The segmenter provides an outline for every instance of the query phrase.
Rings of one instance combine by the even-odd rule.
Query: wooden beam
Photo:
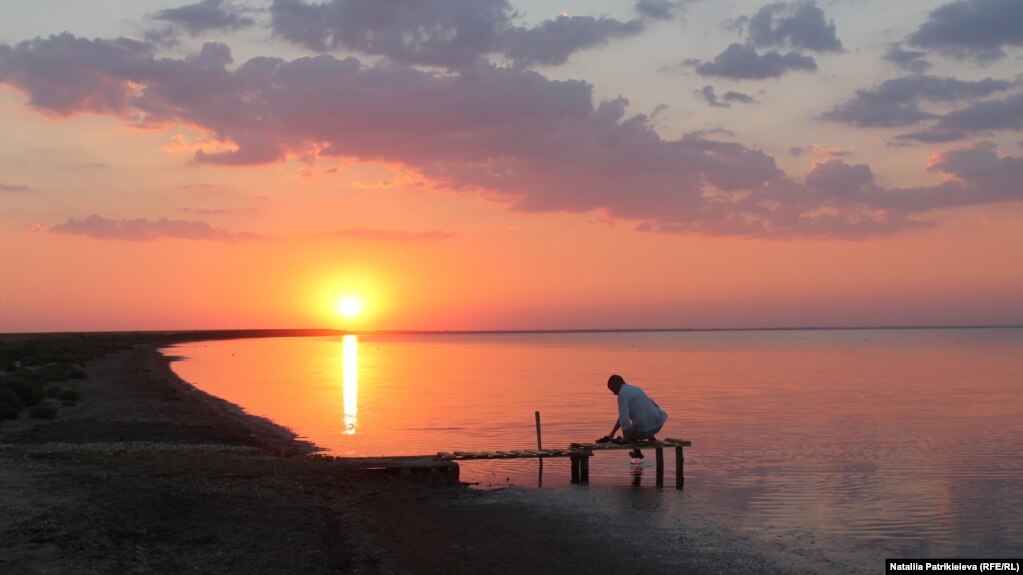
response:
[[[662,448],[658,447],[655,451],[656,455],[656,487],[663,487],[664,467],[664,456]]]
[[[676,489],[683,489],[684,483],[684,464],[683,447],[678,445],[675,449],[676,467]]]

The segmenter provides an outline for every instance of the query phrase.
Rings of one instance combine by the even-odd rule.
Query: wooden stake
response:
[[[541,430],[540,417],[540,412],[535,410],[535,416],[537,439],[537,449],[542,450]],[[538,487],[542,487],[543,469],[543,456],[539,457],[538,472]]]
[[[536,432],[537,436],[537,448],[538,450],[542,449],[541,432],[540,413],[539,411],[535,411]]]

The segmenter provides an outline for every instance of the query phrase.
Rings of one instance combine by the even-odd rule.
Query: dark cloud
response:
[[[181,44],[179,39],[180,33],[176,27],[172,26],[162,26],[164,27],[151,28],[144,31],[143,36],[145,42],[152,45],[165,48],[175,48]]]
[[[924,58],[927,54],[926,52],[904,50],[900,43],[893,43],[889,45],[883,58],[895,64],[906,71],[918,74],[923,74],[932,68],[932,64]]]
[[[950,112],[940,117],[934,125],[927,129],[898,136],[899,140],[931,143],[937,143],[961,140],[975,134],[1006,130],[1023,130],[1023,93],[1017,93],[1006,98],[985,100]]]
[[[815,164],[812,170],[805,179],[805,183],[812,188],[832,194],[845,195],[852,195],[863,192],[867,188],[874,185],[874,176],[869,166],[863,164],[855,165],[850,165],[839,159],[829,159]]]
[[[345,49],[371,55],[379,55],[408,64],[459,67],[470,65],[488,55],[504,56],[518,66],[562,64],[576,51],[602,45],[611,40],[639,33],[645,27],[641,20],[623,22],[610,18],[577,17],[561,16],[529,28],[515,26],[512,21],[517,15],[507,0],[393,0],[386,2],[374,0],[333,0],[320,4],[310,4],[302,0],[274,0],[270,10],[274,32],[280,37],[318,52]]]
[[[392,230],[357,228],[337,231],[328,234],[332,237],[348,239],[357,239],[390,242],[412,242],[431,241],[447,239],[454,237],[453,233],[434,230],[415,232],[400,230]]]
[[[392,0],[385,2],[374,0],[332,0],[319,4],[311,4],[301,0],[274,0],[270,10],[274,32],[282,38],[316,51],[325,52],[340,48],[375,55],[383,55],[398,61],[428,65],[457,66],[470,64],[482,56],[499,51],[505,35],[511,27],[510,21],[515,12],[506,0]]]
[[[892,127],[913,125],[923,121],[938,118],[939,115],[921,110],[920,102],[951,103],[988,96],[1011,88],[1013,83],[989,78],[978,81],[964,81],[953,78],[924,75],[912,75],[885,81],[873,90],[858,90],[854,98],[821,115],[820,119],[841,122],[861,127]]]
[[[734,91],[727,91],[722,97],[725,102],[734,102],[746,104],[756,103],[756,100],[750,96],[746,94]]]
[[[908,133],[896,136],[897,145],[908,145],[909,141],[928,143],[945,143],[965,139],[969,134],[964,131],[953,131],[929,129],[921,131]]]
[[[942,175],[946,181],[936,186],[887,190],[877,201],[887,209],[905,212],[997,203],[1023,201],[1023,191],[1018,184],[1023,175],[1023,157],[1000,156],[994,144],[981,143],[970,147],[942,152],[931,158],[927,166],[928,170]]]
[[[779,77],[790,71],[817,71],[817,65],[814,58],[793,52],[782,54],[775,50],[760,55],[753,46],[733,43],[711,62],[688,61],[687,63],[696,66],[696,71],[702,76],[715,76],[736,79],[763,79]]]
[[[150,16],[152,19],[169,23],[184,30],[193,37],[200,35],[210,30],[237,30],[251,26],[256,22],[250,17],[245,15],[244,10],[224,0],[201,0],[197,3],[187,5],[176,8],[162,10]],[[166,34],[166,30],[162,30],[155,33]]]
[[[215,228],[205,222],[198,221],[161,219],[154,221],[142,218],[134,219],[110,219],[94,214],[82,219],[70,218],[65,223],[49,227],[51,232],[83,236],[104,240],[149,241],[166,238],[175,239],[234,241],[257,238],[251,234],[238,234]]]
[[[580,50],[605,44],[612,39],[627,37],[637,34],[643,30],[643,24],[638,20],[623,22],[609,18],[577,17],[561,16],[553,20],[548,20],[532,28],[515,28],[508,33],[505,40],[505,55],[518,66],[555,65],[564,63],[574,53]]]
[[[963,130],[967,131],[1008,130],[1023,130],[1023,93],[1018,93],[1003,99],[996,99],[977,102],[967,107],[950,112],[943,116],[936,127],[939,130]]]
[[[66,115],[81,111],[101,113],[121,113],[127,110],[134,91],[130,84],[121,80],[107,81],[112,76],[121,76],[150,57],[153,51],[149,45],[137,41],[121,38],[114,40],[89,40],[66,34],[22,42],[14,47],[0,44],[0,81],[18,86],[30,94],[30,104],[40,110]]]
[[[678,6],[676,2],[669,0],[638,0],[635,6],[636,12],[645,17],[656,20],[669,20],[674,18]]]
[[[971,195],[961,203],[1016,201],[1023,199],[1023,187],[1019,186],[1023,173],[1023,158],[998,156],[996,147],[989,143],[983,143],[972,147],[951,151],[940,154],[928,164],[929,170],[957,178]]]
[[[15,193],[24,192],[29,190],[28,186],[23,185],[11,184],[0,183],[0,193]]]
[[[992,61],[1006,57],[1004,46],[1023,47],[1023,3],[1018,0],[960,0],[942,5],[930,13],[928,19],[906,40],[913,46],[928,49],[935,49],[948,56],[958,58],[972,58],[979,61]]]
[[[742,103],[746,104],[755,103],[753,98],[745,94],[734,91],[729,91],[719,98],[714,87],[710,85],[706,85],[701,89],[696,91],[696,95],[712,107],[722,107],[726,108],[731,107],[732,102]]]
[[[685,133],[683,136],[683,141],[694,141],[707,140],[714,136],[724,136],[729,138],[733,138],[737,135],[733,131],[722,128],[708,128]]]
[[[833,163],[818,164],[803,183],[786,176],[766,153],[732,142],[706,139],[711,132],[695,133],[671,141],[661,138],[646,115],[628,115],[626,99],[594,102],[592,85],[579,81],[555,81],[534,72],[477,63],[452,72],[437,73],[391,63],[367,66],[355,59],[325,55],[295,59],[253,58],[230,70],[231,54],[225,45],[209,43],[193,58],[161,58],[127,41],[84,40],[65,35],[0,47],[0,81],[26,93],[34,109],[63,116],[88,111],[118,116],[134,124],[184,123],[202,129],[233,145],[233,152],[197,152],[195,162],[266,163],[291,155],[351,157],[399,163],[429,179],[433,187],[459,192],[483,192],[519,211],[601,211],[612,217],[640,222],[640,228],[658,232],[774,236],[859,236],[890,233],[922,224],[918,217],[935,207],[1016,199],[1017,191],[992,188],[1022,177],[1019,158],[998,157],[993,148],[948,152],[930,164],[952,182],[933,188],[886,190],[876,186],[868,167]],[[200,221],[117,220],[94,216],[54,226],[52,231],[106,238],[141,240],[161,237],[230,240],[251,237],[220,230]],[[373,236],[369,231],[348,230],[353,235]]]
[[[762,7],[749,21],[749,40],[755,47],[785,47],[822,52],[840,52],[844,49],[841,42],[837,37],[834,21],[826,21],[824,12],[812,1],[792,4],[772,4]]]

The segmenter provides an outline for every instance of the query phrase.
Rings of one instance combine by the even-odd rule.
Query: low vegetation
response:
[[[107,336],[72,334],[42,334],[38,335],[10,335],[0,336],[0,420],[17,418],[26,408],[32,418],[51,418],[57,415],[56,402],[66,406],[75,406],[81,398],[78,391],[59,384],[87,378],[84,364],[88,361],[125,347],[129,339],[125,335],[113,334]]]

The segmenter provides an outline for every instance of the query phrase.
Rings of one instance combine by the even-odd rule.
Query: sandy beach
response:
[[[517,489],[489,492],[369,472],[341,459],[308,456],[312,449],[272,422],[247,416],[236,407],[202,392],[177,378],[156,348],[197,335],[151,334],[63,338],[72,347],[102,338],[107,347],[79,365],[85,376],[59,383],[81,395],[75,407],[60,406],[53,419],[33,419],[25,413],[0,425],[0,573],[21,573],[806,573],[827,566],[789,557],[726,530],[696,521],[648,531],[631,524],[627,515],[593,513],[574,507],[593,495]],[[60,336],[1,336],[5,344],[24,337],[51,338]]]

